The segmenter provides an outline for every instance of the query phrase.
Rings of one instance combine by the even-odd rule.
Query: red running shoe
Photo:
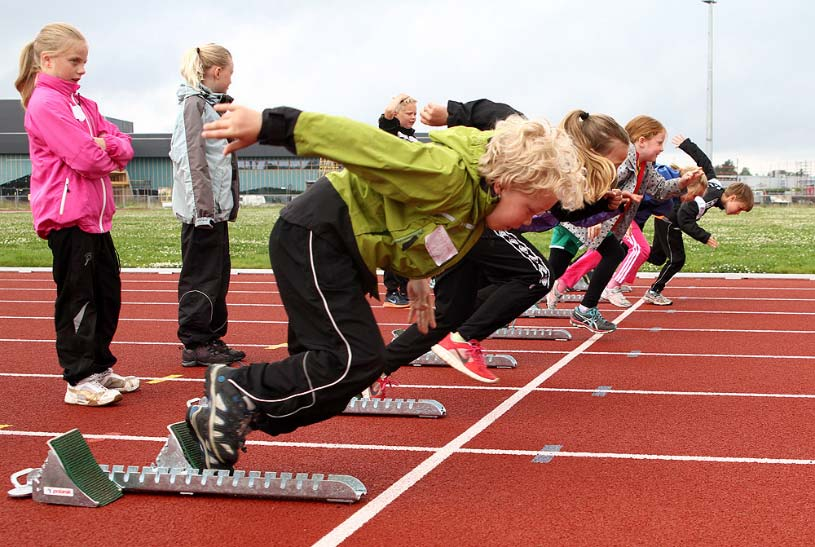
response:
[[[472,340],[468,342],[457,342],[452,339],[451,334],[448,334],[442,341],[432,347],[432,351],[449,365],[464,374],[475,380],[487,383],[495,383],[499,379],[489,371],[484,362],[480,343],[476,340]]]
[[[372,385],[361,393],[360,397],[368,399],[385,399],[388,389],[399,385],[398,382],[383,374],[383,375],[376,379]]]

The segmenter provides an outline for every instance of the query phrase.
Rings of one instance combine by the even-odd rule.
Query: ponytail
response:
[[[65,23],[51,23],[42,28],[33,41],[25,45],[21,51],[19,63],[19,73],[14,85],[20,94],[23,107],[27,108],[36,83],[36,75],[41,71],[40,58],[43,53],[58,53],[67,49],[76,42],[86,42],[85,38],[77,28]]]
[[[34,88],[35,83],[36,73],[40,71],[39,63],[39,59],[35,54],[33,41],[25,45],[21,52],[19,62],[19,73],[15,81],[15,87],[21,95],[21,101],[24,108],[27,108],[28,103]]]
[[[216,44],[211,43],[203,46],[188,49],[183,56],[180,71],[183,78],[188,85],[194,88],[199,88],[207,70],[213,66],[226,67],[231,63],[232,58],[230,52],[225,48]]]
[[[601,114],[591,115],[583,110],[574,110],[568,114],[561,123],[562,128],[570,135],[586,168],[586,183],[585,194],[587,201],[593,203],[609,190],[616,177],[616,169],[613,163],[604,156],[612,149],[615,142],[628,143],[628,136],[624,129],[611,117]]]

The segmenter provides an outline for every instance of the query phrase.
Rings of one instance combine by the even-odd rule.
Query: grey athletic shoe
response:
[[[187,412],[187,421],[195,433],[201,445],[206,467],[212,469],[231,469],[238,460],[240,450],[245,450],[244,445],[246,436],[252,429],[251,425],[256,413],[254,403],[239,389],[231,378],[237,372],[225,365],[211,365],[207,371],[205,378],[205,396],[195,405],[190,406]]]
[[[613,323],[604,319],[596,307],[588,309],[586,312],[580,312],[579,307],[574,309],[570,317],[570,321],[571,325],[588,329],[592,332],[602,334],[615,331],[617,326]]]
[[[665,306],[672,305],[672,300],[665,297],[660,293],[649,289],[642,298],[648,303],[661,306]]]

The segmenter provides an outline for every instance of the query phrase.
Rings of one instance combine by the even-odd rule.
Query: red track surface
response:
[[[347,545],[655,545],[814,544],[815,458],[815,282],[811,279],[738,279],[681,277],[666,292],[676,303],[666,309],[639,303],[629,313],[601,304],[604,315],[619,319],[619,331],[601,338],[570,327],[572,342],[487,340],[484,348],[515,355],[519,368],[497,371],[502,381],[494,386],[477,385],[451,369],[405,367],[397,373],[393,397],[439,399],[449,415],[439,420],[343,416],[274,439],[254,432],[240,469],[351,474],[364,482],[369,494],[355,505],[165,495],[131,494],[99,510],[56,506],[5,497],[0,505],[0,543],[11,545],[203,544],[332,545],[345,539]],[[63,405],[64,386],[54,352],[52,317],[54,289],[49,273],[0,272],[0,349],[7,357],[0,373],[0,477],[43,464],[50,436],[78,427],[101,464],[150,465],[162,445],[168,423],[183,420],[185,400],[201,395],[203,369],[182,369],[176,331],[176,275],[125,273],[122,318],[114,344],[119,372],[141,376],[143,388],[115,407],[94,409]],[[244,350],[252,362],[285,356],[285,348],[267,349],[285,341],[286,319],[271,274],[234,275],[230,293],[230,344]],[[405,322],[407,311],[375,308],[384,336]],[[520,319],[518,325],[568,327],[564,319]],[[562,447],[548,463],[532,462],[546,444]],[[639,280],[633,296],[641,297],[649,281]],[[151,385],[148,380],[180,375]],[[600,385],[612,389],[597,397]]]

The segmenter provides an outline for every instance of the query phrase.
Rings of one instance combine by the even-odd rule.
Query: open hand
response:
[[[407,286],[408,297],[410,301],[410,310],[408,318],[409,322],[415,322],[420,333],[427,334],[430,328],[436,328],[435,312],[433,308],[432,295],[429,285],[429,279],[420,279],[416,280],[409,280]]]
[[[215,110],[222,113],[221,119],[205,124],[203,128],[202,137],[209,139],[227,139],[231,140],[224,149],[224,156],[246,147],[257,142],[262,123],[262,114],[247,107],[232,103],[228,104],[218,104],[214,105]]]
[[[681,134],[676,134],[671,140],[671,141],[674,145],[678,147],[680,144],[686,140],[685,136]]]

